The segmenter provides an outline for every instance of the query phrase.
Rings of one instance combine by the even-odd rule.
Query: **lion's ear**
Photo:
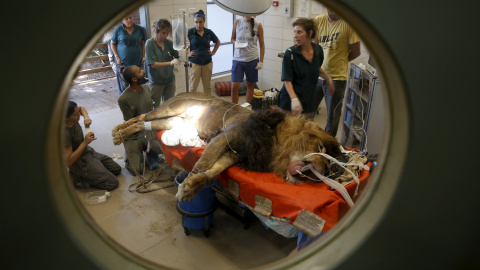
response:
[[[323,144],[327,151],[327,154],[333,157],[336,157],[341,155],[342,153],[340,149],[340,145],[336,139],[336,138],[326,132],[325,131],[323,137],[322,135],[322,140]]]

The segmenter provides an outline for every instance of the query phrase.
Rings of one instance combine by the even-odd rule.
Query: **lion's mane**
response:
[[[285,179],[287,175],[286,172],[291,160],[291,155],[297,152],[299,153],[306,152],[322,152],[334,157],[341,155],[338,141],[332,136],[321,128],[317,123],[300,118],[291,116],[289,116],[277,127],[276,142],[276,146],[273,153],[273,160],[271,166],[274,173]]]
[[[264,172],[272,172],[272,159],[273,148],[275,144],[275,138],[277,131],[277,126],[285,120],[286,115],[281,112],[270,110],[262,110],[250,115],[248,119],[240,125],[241,127],[236,134],[236,141],[231,145],[233,149],[238,149],[236,157],[237,157],[238,161],[237,165],[246,170]]]
[[[294,153],[304,153],[323,152],[335,157],[341,155],[338,141],[332,136],[321,128],[317,123],[300,118],[287,115],[281,112],[270,110],[264,110],[253,114],[236,129],[235,138],[231,144],[232,149],[236,150],[237,165],[249,171],[268,172],[272,172],[285,179],[288,166]],[[329,164],[325,158],[325,165]]]

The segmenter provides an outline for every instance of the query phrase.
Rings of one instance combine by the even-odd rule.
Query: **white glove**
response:
[[[174,66],[175,65],[179,63],[179,60],[176,58],[174,58],[170,63],[170,65]]]
[[[302,113],[303,109],[303,107],[301,103],[298,98],[295,98],[291,99],[291,110],[293,115],[300,115]]]
[[[257,70],[261,70],[263,66],[263,63],[262,62],[258,62],[256,67],[254,68]]]

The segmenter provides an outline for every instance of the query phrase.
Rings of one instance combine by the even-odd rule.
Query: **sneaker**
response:
[[[154,170],[159,168],[159,165],[156,163],[154,163],[150,165],[150,170]]]

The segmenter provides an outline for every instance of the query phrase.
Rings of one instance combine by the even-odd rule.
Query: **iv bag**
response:
[[[183,16],[179,16],[177,20],[172,20],[173,43],[173,47],[175,50],[179,50],[185,48],[185,39],[186,35],[187,27],[184,21],[184,17]]]

